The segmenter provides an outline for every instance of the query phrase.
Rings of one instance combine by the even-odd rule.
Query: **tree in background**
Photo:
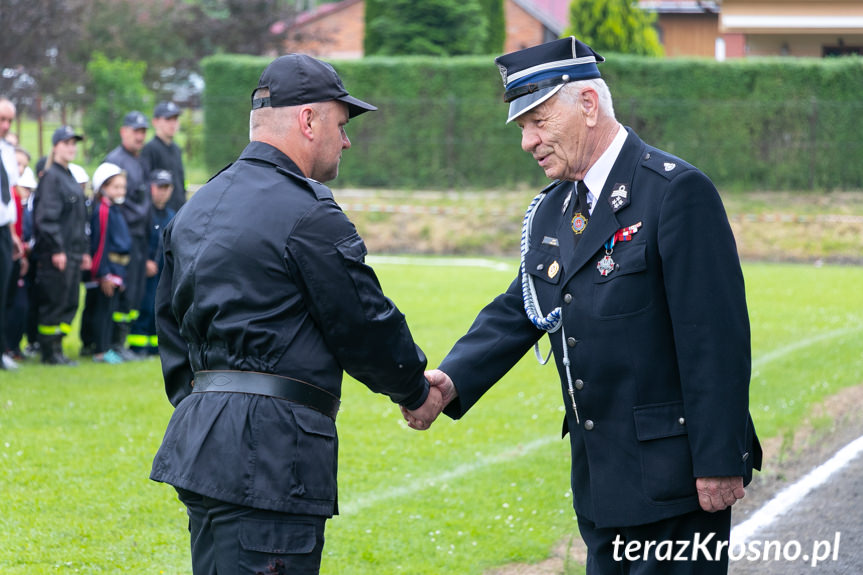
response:
[[[147,66],[142,62],[107,58],[104,54],[96,52],[87,66],[90,89],[100,96],[93,99],[88,108],[84,120],[84,130],[87,137],[85,141],[92,157],[99,159],[119,143],[118,132],[124,116],[128,112],[133,110],[148,111],[152,106],[152,95],[145,85],[144,76]]]
[[[656,14],[641,10],[635,0],[572,0],[570,7],[570,26],[565,30],[564,35],[573,35],[592,47],[599,53],[610,52],[650,56],[662,56],[664,52],[656,30],[653,26],[656,20]]]
[[[499,54],[503,51],[506,35],[504,7],[504,0],[478,0],[487,20],[487,36],[483,52],[489,54]]]
[[[413,0],[366,0],[366,32],[364,47],[366,55],[424,55],[449,56],[485,53],[487,36],[487,20],[478,0],[424,0],[420,3]]]

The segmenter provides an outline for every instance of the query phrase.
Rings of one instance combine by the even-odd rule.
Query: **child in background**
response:
[[[112,364],[124,363],[122,357],[110,348],[113,325],[113,313],[116,309],[118,292],[123,289],[126,270],[129,261],[132,239],[125,220],[118,206],[124,202],[126,193],[126,175],[118,165],[103,162],[96,170],[93,177],[93,188],[96,192],[93,202],[93,212],[91,222],[91,248],[92,262],[91,269],[92,279],[98,282],[98,288],[95,295],[93,314],[94,346],[93,361]]]
[[[150,229],[148,259],[146,266],[147,280],[145,292],[140,305],[140,315],[134,322],[128,339],[131,350],[142,356],[146,355],[153,356],[158,355],[158,341],[155,324],[155,297],[163,263],[163,258],[161,237],[164,229],[175,215],[176,211],[167,205],[173,193],[173,176],[168,170],[155,170],[150,177],[150,190],[152,202],[150,209]]]

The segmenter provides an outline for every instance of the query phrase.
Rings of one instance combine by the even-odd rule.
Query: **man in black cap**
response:
[[[140,315],[132,324],[131,331],[128,340],[130,348],[141,358],[158,355],[158,340],[155,321],[155,303],[156,291],[163,264],[161,235],[163,231],[174,216],[176,211],[167,206],[173,189],[173,178],[169,171],[157,170],[150,175],[150,186],[151,206],[150,210],[146,270],[146,287],[139,307]]]
[[[81,270],[90,268],[89,245],[86,228],[88,219],[83,190],[70,171],[69,166],[77,154],[77,144],[84,138],[69,126],[60,126],[52,136],[52,151],[46,162],[45,174],[41,176],[34,197],[33,223],[35,241],[32,258],[36,266],[36,289],[38,305],[38,331],[43,363],[51,365],[70,365],[74,363],[63,353],[62,338],[71,332],[71,324],[78,310]]]
[[[176,211],[180,209],[186,200],[185,175],[181,149],[174,141],[176,133],[179,127],[179,117],[182,109],[173,102],[163,101],[157,104],[153,113],[153,126],[155,133],[154,137],[145,145],[142,151],[142,161],[145,173],[149,174],[157,170],[166,170],[171,173],[174,179],[174,186],[169,206]]]
[[[560,379],[565,411],[563,434],[570,434],[572,461],[571,484],[579,529],[588,547],[587,574],[710,574],[727,572],[731,506],[744,495],[744,486],[760,466],[761,451],[748,410],[750,367],[750,334],[743,279],[734,240],[717,190],[704,174],[683,160],[650,146],[615,119],[611,95],[596,66],[605,59],[572,36],[499,57],[509,116],[521,129],[523,147],[554,182],[539,193],[529,207],[523,231],[521,271],[506,291],[481,311],[467,334],[459,340],[428,381],[444,390],[445,414],[459,419],[547,332]],[[412,427],[425,428],[428,422],[408,415]],[[683,556],[676,555],[683,543],[689,545]]]
[[[159,347],[167,394],[175,409],[150,477],[174,485],[190,516],[193,573],[319,573],[325,521],[336,512],[337,433],[335,423],[344,371],[428,421],[439,413],[441,396],[424,379],[425,356],[413,341],[404,316],[384,294],[372,269],[364,263],[367,247],[323,183],[337,177],[341,153],[351,146],[345,128],[350,118],[377,108],[349,95],[331,65],[301,54],[278,57],[265,69],[251,98],[250,143],[236,162],[209,181],[176,215],[163,234],[165,261],[156,301]]]
[[[146,282],[146,265],[149,240],[150,195],[148,182],[141,159],[141,152],[144,145],[149,124],[145,115],[139,111],[130,111],[124,118],[120,131],[121,144],[107,154],[104,161],[119,166],[126,174],[126,197],[120,208],[132,238],[132,245],[129,262],[126,268],[125,289],[119,293],[116,312],[114,316],[111,348],[127,362],[139,358],[129,349],[127,340],[132,324],[139,315]],[[86,352],[93,336],[88,321],[98,287],[88,290],[85,308],[81,323],[82,352]]]

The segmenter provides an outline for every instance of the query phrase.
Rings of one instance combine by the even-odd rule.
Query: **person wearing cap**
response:
[[[424,418],[440,411],[440,391],[430,389],[423,374],[427,358],[414,342],[403,314],[383,293],[373,270],[364,263],[366,248],[354,225],[348,220],[323,182],[336,178],[342,153],[352,146],[345,129],[349,119],[376,108],[348,94],[333,66],[303,54],[280,56],[264,70],[251,98],[250,142],[237,161],[210,180],[177,213],[163,234],[165,260],[156,300],[158,341],[168,399],[176,407],[152,467],[151,478],[174,485],[190,516],[193,573],[319,573],[325,521],[336,512],[337,437],[335,422],[344,372]]]
[[[104,162],[119,166],[126,174],[126,195],[122,204],[117,205],[117,209],[125,220],[132,239],[132,244],[124,282],[124,289],[117,294],[116,298],[111,339],[111,349],[126,361],[131,361],[139,358],[130,350],[128,338],[132,324],[140,315],[140,304],[145,290],[150,208],[150,199],[148,175],[144,168],[142,154],[149,125],[147,117],[140,111],[134,110],[125,114],[120,131],[120,144],[106,155]],[[91,353],[93,344],[93,332],[82,318],[81,327],[82,353]],[[94,286],[87,290],[86,313],[99,295],[100,287]]]
[[[130,348],[140,357],[158,356],[158,339],[155,320],[155,301],[157,285],[161,276],[163,261],[161,236],[164,229],[174,216],[176,212],[167,205],[173,191],[173,178],[169,171],[157,170],[151,174],[150,182],[151,205],[149,222],[150,226],[148,252],[146,264],[146,284],[144,294],[139,307],[141,315],[133,322],[128,340]]]
[[[178,211],[186,201],[185,174],[181,149],[175,142],[175,136],[179,126],[180,107],[173,102],[163,101],[157,104],[153,113],[153,126],[155,133],[154,137],[145,145],[142,151],[142,161],[146,175],[158,170],[168,170],[174,178],[172,197],[168,204],[173,210]]]
[[[743,277],[733,236],[716,188],[704,174],[685,161],[649,145],[615,119],[611,94],[598,69],[604,58],[573,36],[497,57],[509,108],[508,120],[521,128],[521,144],[553,182],[534,198],[524,219],[521,270],[507,290],[485,307],[438,367],[427,374],[431,383],[443,390],[446,415],[460,419],[547,332],[558,372],[565,411],[563,434],[570,434],[573,503],[581,534],[587,545],[587,573],[713,574],[727,572],[731,506],[742,496],[754,468],[760,469],[761,451],[748,409],[750,338]],[[669,543],[702,541],[711,539],[710,556],[688,553],[686,561],[673,561],[662,553],[624,553],[624,549],[667,549]],[[409,425],[424,429],[429,423],[408,414]]]
[[[52,135],[53,149],[46,162],[44,174],[40,179],[34,197],[34,259],[36,263],[36,287],[38,306],[38,332],[43,363],[53,365],[70,365],[74,363],[65,356],[62,349],[62,338],[71,332],[71,324],[77,312],[79,300],[79,282],[81,270],[91,268],[88,250],[86,199],[82,188],[68,168],[77,153],[77,143],[84,138],[69,126],[61,126]]]
[[[92,311],[92,322],[94,335],[93,362],[116,364],[124,363],[124,358],[111,347],[114,322],[113,316],[117,309],[119,294],[126,289],[125,280],[133,246],[133,241],[126,220],[119,208],[124,204],[127,191],[126,174],[119,165],[104,162],[96,170],[93,177],[94,205],[90,226],[91,277],[97,284]]]

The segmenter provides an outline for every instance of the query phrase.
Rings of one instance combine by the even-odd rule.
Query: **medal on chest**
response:
[[[571,226],[573,231],[577,236],[583,233],[586,227],[588,221],[587,217],[580,212],[576,212],[573,218]]]
[[[639,222],[637,224],[618,230],[609,241],[605,243],[605,256],[599,260],[596,267],[601,276],[605,277],[617,269],[617,265],[614,261],[612,257],[615,245],[618,241],[627,242],[632,240],[632,236],[640,229],[643,223]]]

